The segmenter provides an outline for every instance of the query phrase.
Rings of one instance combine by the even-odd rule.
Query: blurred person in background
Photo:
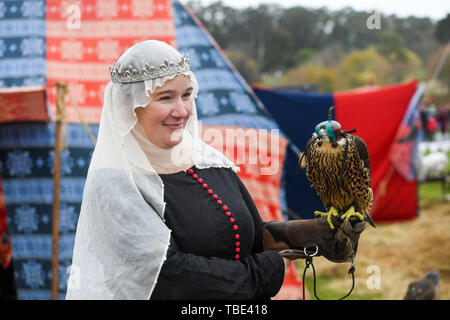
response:
[[[448,112],[447,108],[445,104],[441,104],[439,108],[437,116],[440,127],[440,129],[444,139],[446,138],[446,134],[448,127],[448,122],[449,118],[448,116]]]
[[[431,97],[425,97],[425,98],[421,107],[420,112],[422,127],[424,131],[425,141],[434,141],[434,134],[438,127],[438,123],[436,117],[436,107],[432,103]]]

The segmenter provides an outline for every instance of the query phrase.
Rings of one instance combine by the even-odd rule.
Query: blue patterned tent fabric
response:
[[[51,240],[53,184],[50,168],[46,169],[52,149],[52,125],[47,123],[35,124],[26,123],[22,124],[1,124],[0,129],[0,169],[3,180],[2,186],[4,194],[13,254],[18,299],[51,299],[51,266],[52,244]],[[0,88],[41,85],[46,83],[46,42],[45,1],[0,1]],[[67,231],[63,228],[65,234],[61,234],[61,258],[67,257]],[[65,202],[61,209],[70,210],[69,202]],[[65,281],[61,281],[60,286],[65,286]]]
[[[24,123],[2,124],[0,128],[0,168],[3,181],[2,185],[4,194],[13,253],[16,285],[19,299],[51,299],[52,228],[54,137],[55,123]],[[84,128],[78,124],[67,124],[67,148],[61,152],[60,226],[59,251],[59,298],[64,300],[68,274],[67,269],[71,263],[75,232],[85,180],[93,148],[93,144]],[[96,136],[98,129],[98,125],[92,125],[91,129]]]
[[[0,88],[5,87],[11,87],[37,85],[42,85],[46,83],[46,28],[45,15],[46,9],[44,0],[24,1],[16,0],[18,1],[0,1]]]

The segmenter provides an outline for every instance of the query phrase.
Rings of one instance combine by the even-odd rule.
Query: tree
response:
[[[256,62],[252,59],[246,56],[243,52],[239,51],[226,51],[227,56],[243,77],[249,84],[256,82],[259,78],[259,71]]]
[[[334,41],[330,43],[326,46],[320,49],[320,51],[312,58],[310,62],[314,62],[319,63],[327,67],[333,67],[337,66],[348,53],[348,49],[344,48],[344,46],[339,42]]]
[[[293,66],[292,52],[293,50],[293,41],[290,33],[280,27],[276,27],[268,34],[266,43],[265,44],[265,50],[264,65],[261,67],[266,71],[271,71],[282,70]]]
[[[395,70],[394,78],[403,78],[411,73],[410,67],[420,60],[427,61],[438,48],[437,36],[443,41],[450,33],[448,24],[450,20],[449,16],[439,22],[437,28],[435,22],[428,18],[413,17],[401,18],[394,15],[381,15],[381,29],[369,29],[366,23],[371,14],[366,11],[356,11],[349,7],[334,12],[324,8],[314,9],[297,6],[285,9],[279,5],[263,5],[241,9],[231,8],[219,1],[203,7],[197,0],[187,3],[223,49],[233,51],[241,51],[247,58],[255,60],[261,73],[271,73],[275,70],[285,70],[302,63],[320,62],[324,67],[335,67],[344,56],[355,50],[363,50],[371,46],[376,46],[378,51],[392,64]],[[317,52],[311,60],[306,59],[311,49]]]
[[[406,52],[405,43],[401,35],[393,31],[384,31],[378,35],[378,42],[376,46],[376,50],[387,59],[391,62],[397,63],[401,63],[406,61]]]
[[[409,49],[405,49],[404,53],[405,57],[403,62],[391,63],[391,80],[394,82],[399,82],[414,78],[421,80],[425,77],[425,72],[422,67],[423,65],[421,58],[415,53]]]
[[[325,27],[329,19],[328,11],[325,9],[309,9],[298,6],[292,8],[286,9],[283,11],[279,19],[279,25],[291,34],[293,42],[293,52],[297,52],[299,49],[308,48],[318,49],[326,43],[326,38]]]
[[[447,14],[446,18],[442,19],[443,20],[438,21],[436,28],[435,35],[438,40],[441,44],[445,44],[449,42],[450,40],[450,14]]]
[[[225,5],[220,1],[215,2],[205,7],[204,7],[197,1],[191,1],[186,4],[190,7],[205,27],[214,38],[222,47],[227,48],[229,43],[239,41],[240,32],[238,32],[243,22],[240,18],[240,10]]]
[[[423,77],[422,66],[422,61],[418,55],[405,47],[405,41],[401,35],[393,31],[385,31],[379,34],[379,40],[375,47],[377,51],[387,59],[391,65],[391,80],[394,82],[399,82],[411,78],[419,78]]]
[[[339,89],[351,89],[364,86],[374,81],[378,85],[382,85],[389,84],[391,80],[390,77],[391,67],[388,61],[373,48],[369,49],[363,50],[356,50],[347,56],[341,63],[339,67],[339,83],[338,85]]]
[[[340,10],[331,12],[330,15],[330,19],[331,31],[329,35],[329,41],[333,40],[341,43],[349,52],[355,49],[362,49],[376,42],[379,30],[372,30],[367,27],[366,22],[370,15],[370,14],[364,11],[354,11],[351,7],[347,7]],[[380,20],[384,21],[383,16]],[[386,26],[382,25],[383,29]]]
[[[416,17],[412,16],[405,18],[400,18],[392,15],[387,17],[383,17],[383,21],[389,26],[389,30],[394,31],[401,35],[405,42],[405,47],[418,54],[423,61],[427,61],[432,54],[438,49],[438,43],[434,35],[435,31],[435,23],[430,18]]]
[[[294,59],[295,66],[296,65],[301,65],[307,62],[313,57],[317,54],[317,51],[311,48],[304,48],[306,49],[301,49],[296,52],[293,59]]]
[[[335,69],[325,67],[319,64],[305,64],[293,69],[286,73],[282,79],[282,84],[285,85],[308,84],[317,84],[319,92],[332,92],[336,90],[337,79],[337,75]]]

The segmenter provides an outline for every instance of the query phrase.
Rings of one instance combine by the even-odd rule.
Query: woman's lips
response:
[[[183,128],[183,122],[175,124],[162,124],[165,126],[171,129],[179,129]]]

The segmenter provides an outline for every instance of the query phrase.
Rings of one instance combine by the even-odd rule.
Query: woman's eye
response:
[[[164,97],[160,97],[159,100],[168,100],[171,98],[168,96],[162,96]]]
[[[191,96],[191,93],[185,93],[183,96],[183,98],[187,98]]]

